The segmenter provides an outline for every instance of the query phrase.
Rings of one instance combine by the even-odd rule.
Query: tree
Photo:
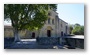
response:
[[[76,35],[80,35],[80,26],[76,26],[72,31],[72,33]]]
[[[79,26],[81,25],[77,23],[73,26]]]
[[[82,26],[79,24],[77,25],[75,25],[74,29],[72,31],[73,34],[78,35],[84,35],[84,26]]]
[[[70,25],[70,35],[72,33],[73,27],[74,26]]]
[[[7,20],[9,19],[7,18],[10,18],[12,25],[14,29],[14,33],[15,41],[20,41],[20,38],[18,34],[19,31],[24,29],[33,30],[37,30],[41,28],[44,24],[44,21],[46,21],[48,17],[48,12],[50,9],[54,9],[55,12],[57,5],[55,4],[4,4],[4,19]]]
[[[80,33],[82,35],[84,35],[84,26],[81,26]]]

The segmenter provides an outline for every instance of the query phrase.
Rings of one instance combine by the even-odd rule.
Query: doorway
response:
[[[35,38],[35,33],[33,31],[32,36],[32,38]]]
[[[47,30],[47,36],[50,37],[51,37],[51,30]]]
[[[63,36],[63,30],[61,33],[61,36]]]

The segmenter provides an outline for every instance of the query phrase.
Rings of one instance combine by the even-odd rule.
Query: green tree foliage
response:
[[[81,25],[77,23],[73,26],[79,26]]]
[[[84,35],[84,26],[81,26],[80,34],[83,35]]]
[[[72,31],[73,34],[78,35],[84,35],[84,26],[76,25],[75,25],[74,29]]]
[[[73,29],[72,25],[70,25],[70,34],[71,34]]]
[[[12,23],[12,27],[13,25],[14,31],[16,33],[14,33],[16,37],[16,39],[18,39],[18,35],[17,35],[19,30],[27,29],[30,30],[35,30],[36,29],[37,30],[41,28],[44,24],[44,21],[47,20],[48,16],[48,12],[51,8],[52,9],[55,11],[57,7],[57,5],[55,4],[4,4],[4,19],[6,20],[7,19],[8,21],[7,17],[10,18],[10,19]]]
[[[8,19],[5,17],[9,17],[11,19],[12,25],[12,26],[18,30],[26,29],[33,30],[37,28],[39,29],[40,28],[43,26],[45,20],[47,20],[48,16],[47,16],[49,8],[50,9],[56,9],[56,5],[54,4],[5,4],[4,7],[4,11],[5,19]]]

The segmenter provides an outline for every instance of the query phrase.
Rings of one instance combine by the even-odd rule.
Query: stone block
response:
[[[38,44],[45,45],[55,45],[59,44],[60,40],[60,38],[58,37],[37,37],[36,40]]]

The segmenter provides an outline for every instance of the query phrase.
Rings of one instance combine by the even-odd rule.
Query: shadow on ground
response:
[[[37,43],[36,40],[37,39],[21,39],[21,41],[19,42],[14,42],[14,39],[12,38],[4,38],[4,49],[62,49],[64,48],[60,45],[42,45]]]

